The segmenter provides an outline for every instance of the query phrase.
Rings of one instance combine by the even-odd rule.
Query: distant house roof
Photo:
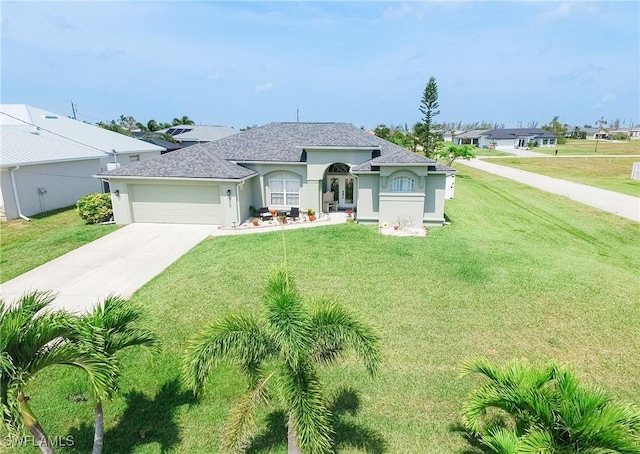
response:
[[[210,142],[218,140],[228,136],[236,134],[239,132],[233,128],[225,126],[211,125],[178,125],[156,132],[165,133],[172,136],[176,140],[190,142]]]
[[[364,172],[371,171],[373,166],[396,164],[431,166],[440,170],[453,170],[436,162],[405,149],[346,123],[271,123],[264,126],[255,128],[211,142],[194,145],[171,153],[144,161],[133,163],[125,167],[101,174],[106,177],[180,177],[225,179],[246,178],[256,173],[239,164],[254,162],[280,162],[285,163],[306,162],[307,155],[306,151],[316,148],[345,149],[371,149],[373,159],[352,168],[353,172]]]
[[[0,142],[1,146],[0,163],[2,167],[88,159],[97,159],[112,155],[114,149],[119,153],[138,153],[164,150],[164,148],[144,142],[107,130],[24,104],[2,104],[0,108]]]
[[[0,126],[28,126],[36,127],[54,134],[64,137],[77,143],[101,150],[105,153],[111,154],[113,149],[118,153],[162,152],[164,148],[104,129],[97,126],[80,121],[24,104],[1,104],[0,109]]]
[[[455,133],[454,138],[465,138],[472,139],[479,138],[481,134],[482,133],[486,131],[486,130],[475,129],[456,134]]]
[[[10,126],[0,125],[0,134],[1,149],[0,158],[0,166],[5,168],[21,165],[26,165],[53,162],[93,159],[99,159],[106,156],[104,151],[74,141],[46,130],[39,129],[33,126],[23,125],[14,125]]]
[[[490,140],[509,139],[520,137],[525,137],[556,138],[557,136],[550,132],[540,128],[514,128],[512,129],[494,129],[481,132],[480,135],[485,137]]]

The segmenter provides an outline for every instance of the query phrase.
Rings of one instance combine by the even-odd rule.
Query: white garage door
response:
[[[145,223],[213,224],[222,224],[222,208],[220,203],[219,186],[207,185],[130,185],[130,196],[134,222]]]

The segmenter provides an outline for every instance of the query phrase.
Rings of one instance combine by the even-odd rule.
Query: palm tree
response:
[[[283,266],[269,275],[264,298],[265,313],[261,319],[249,314],[241,315],[229,315],[214,323],[196,338],[186,356],[183,370],[186,383],[198,394],[202,393],[209,374],[219,362],[234,361],[249,378],[249,389],[240,399],[232,412],[223,436],[222,452],[244,452],[256,431],[256,410],[258,405],[272,397],[279,396],[288,414],[288,453],[312,452],[317,453],[330,452],[332,443],[328,407],[322,395],[322,384],[315,368],[316,363],[332,364],[346,348],[351,347],[362,359],[370,375],[375,375],[378,363],[377,337],[370,328],[339,304],[326,300],[319,300],[309,307],[304,306],[293,279]]]
[[[160,125],[153,119],[152,119],[148,121],[147,125],[147,129],[152,132],[161,129]]]
[[[152,333],[139,325],[143,318],[142,310],[130,304],[125,300],[118,296],[111,295],[105,299],[103,303],[94,307],[93,311],[83,316],[82,320],[87,328],[90,335],[90,340],[97,351],[106,356],[116,369],[117,363],[116,353],[125,348],[132,346],[151,346],[155,344],[155,338]],[[93,454],[101,454],[103,446],[104,422],[102,405],[104,394],[94,389],[92,392],[95,404],[94,411],[95,420]],[[107,391],[109,397],[116,389],[115,376]]]
[[[615,401],[599,388],[588,389],[580,384],[573,373],[552,364],[538,370],[518,361],[504,367],[497,367],[483,359],[474,359],[463,366],[463,374],[479,373],[491,380],[472,392],[463,412],[463,421],[468,430],[495,453],[504,454],[535,453],[594,453],[615,453],[640,454],[640,409],[628,404]],[[487,413],[491,409],[499,411]]]
[[[172,126],[185,125],[193,125],[196,123],[187,116],[183,116],[182,118],[174,118],[172,124]]]
[[[0,397],[4,427],[14,436],[18,436],[26,425],[43,453],[54,453],[48,438],[29,404],[29,396],[25,395],[25,386],[39,372],[51,365],[71,365],[83,369],[88,375],[95,395],[104,396],[115,371],[105,356],[94,351],[90,345],[77,340],[82,329],[78,324],[78,318],[65,312],[51,310],[51,304],[55,297],[50,292],[32,292],[24,295],[11,305],[0,299],[0,371]]]

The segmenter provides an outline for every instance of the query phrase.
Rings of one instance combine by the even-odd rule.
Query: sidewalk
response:
[[[640,222],[640,198],[564,180],[491,163],[478,159],[467,161],[463,160],[457,161],[461,164],[481,170],[506,178],[511,179],[548,192],[564,196],[576,201],[635,221]]]

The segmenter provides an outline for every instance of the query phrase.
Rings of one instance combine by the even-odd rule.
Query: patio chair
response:
[[[261,220],[272,220],[273,218],[270,212],[268,207],[261,207],[259,210],[259,215]]]
[[[331,191],[323,193],[323,212],[327,213],[331,211],[333,208],[336,212],[338,209],[338,201],[334,201],[334,193]]]
[[[299,207],[292,207],[290,211],[286,216],[288,218],[290,218],[294,220],[294,221],[298,219],[300,215],[299,212]]]

